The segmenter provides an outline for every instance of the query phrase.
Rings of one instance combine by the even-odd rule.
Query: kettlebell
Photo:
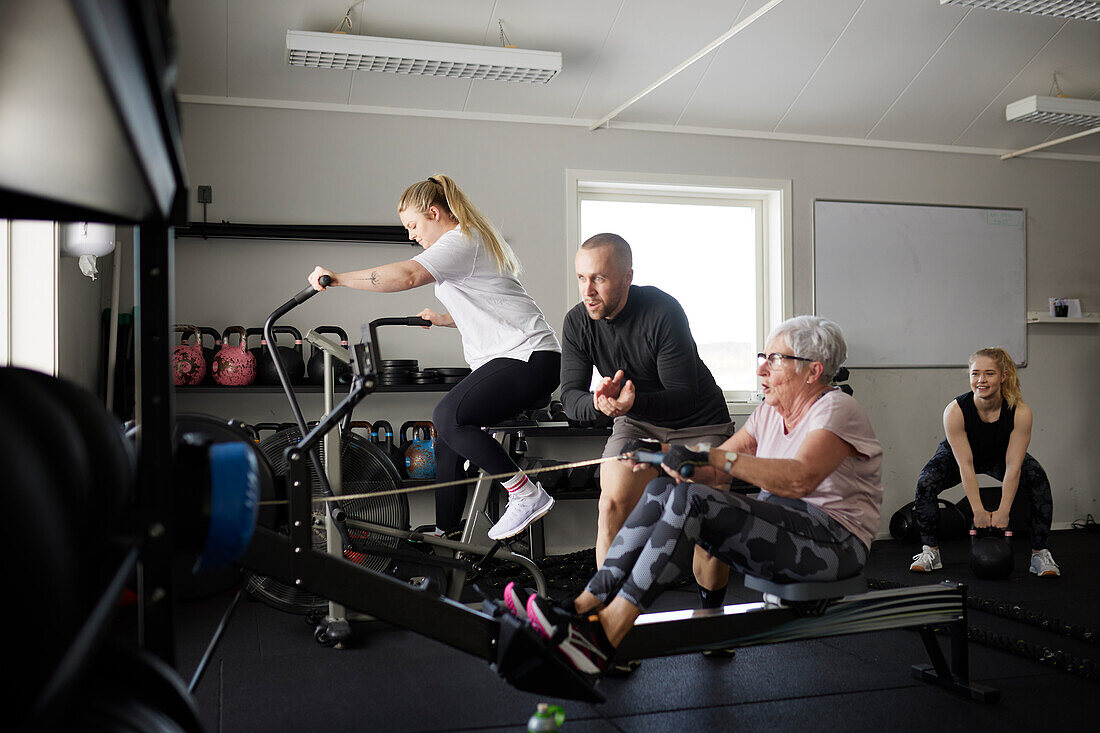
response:
[[[257,365],[259,365],[264,355],[265,349],[265,342],[263,338],[263,329],[256,327],[246,328],[246,347],[248,351],[253,357]],[[259,345],[254,347],[248,347],[247,344],[253,343],[254,338],[258,338],[260,341]]]
[[[390,460],[397,471],[400,475],[404,476],[404,459],[403,452],[395,445],[392,426],[385,420],[375,421],[373,426],[374,430],[372,441],[381,448]]]
[[[324,383],[324,351],[313,346],[311,356],[307,365],[307,378],[310,383],[319,385]],[[352,374],[350,365],[333,359],[335,383],[345,385],[350,383]],[[335,326],[319,326],[314,329],[315,333],[324,334],[328,333],[339,336],[341,346],[348,348],[348,335],[342,328]]]
[[[358,429],[365,431],[368,441],[372,441],[373,435],[373,428],[370,422],[358,420],[352,420],[348,427],[349,432]]]
[[[980,529],[970,528],[971,547],[969,560],[971,569],[976,577],[992,580],[1004,579],[1011,575],[1013,568],[1013,559],[1011,543],[1012,532],[991,527]]]
[[[208,326],[204,327],[200,326],[199,330],[204,339],[209,336],[212,341],[212,346],[208,349],[204,344],[203,349],[203,355],[208,368],[203,384],[213,384],[212,371],[210,368],[217,353],[223,344],[221,334],[217,329]]]
[[[172,361],[173,384],[177,386],[192,386],[200,384],[206,375],[207,371],[207,363],[204,357],[201,342],[201,334],[199,328],[193,325],[175,324],[174,332],[184,333],[179,344],[173,348]],[[189,341],[192,334],[195,338],[195,344],[191,345]]]
[[[294,326],[277,326],[272,329],[272,335],[285,334],[293,335],[294,341],[294,346],[284,346],[276,345],[276,351],[281,362],[291,383],[300,383],[303,379],[305,368],[301,333]],[[258,363],[258,382],[267,385],[279,385],[280,383],[277,370],[270,349],[264,348],[262,357]]]
[[[401,430],[405,474],[411,479],[434,479],[436,474],[435,445],[435,434],[434,425],[428,421],[411,421],[403,424]]]
[[[375,445],[382,449],[389,461],[393,463],[398,475],[405,475],[405,455],[394,443],[394,427],[384,420],[377,420],[374,424],[374,435],[372,439]]]
[[[252,384],[256,377],[256,365],[254,356],[247,351],[246,329],[242,326],[231,326],[226,328],[223,334],[223,345],[215,357],[212,367],[214,381],[218,384],[224,386],[246,386]],[[240,338],[237,346],[231,345],[229,341],[230,334],[236,334]]]

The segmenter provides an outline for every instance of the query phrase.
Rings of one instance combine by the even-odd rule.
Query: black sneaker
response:
[[[736,648],[720,648],[718,649],[708,649],[703,651],[702,655],[707,658],[716,659],[726,659],[733,658],[736,653]]]
[[[527,611],[528,618],[534,629],[545,638],[556,644],[559,652],[581,673],[591,675],[600,675],[608,668],[614,649],[608,640],[596,615],[568,618],[548,601],[533,594],[528,600]]]

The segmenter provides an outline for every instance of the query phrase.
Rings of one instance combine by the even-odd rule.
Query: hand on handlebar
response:
[[[680,482],[686,478],[692,476],[697,468],[709,466],[709,452],[694,451],[683,445],[672,445],[666,453],[661,465],[666,473]]]
[[[659,440],[643,438],[633,438],[624,447],[620,460],[630,466],[633,472],[637,472],[649,468],[650,463],[635,458],[635,454],[640,451],[644,454],[659,455],[663,453],[663,447]]]
[[[308,277],[309,284],[317,291],[324,291],[336,281],[336,273],[324,267],[316,266],[314,270]],[[330,280],[326,285],[319,282],[320,278],[327,275]]]
[[[417,314],[418,317],[428,321],[433,325],[443,327],[452,327],[455,325],[452,317],[448,314],[439,314],[427,307]],[[430,326],[423,326],[423,328],[430,328]]]

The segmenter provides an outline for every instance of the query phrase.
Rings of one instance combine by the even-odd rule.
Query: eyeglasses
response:
[[[775,352],[770,354],[758,353],[757,356],[758,368],[767,363],[770,369],[776,369],[780,368],[783,359],[787,359],[813,363],[814,360]]]

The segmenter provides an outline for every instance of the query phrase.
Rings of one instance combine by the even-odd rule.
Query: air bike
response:
[[[545,695],[594,702],[605,700],[592,679],[573,670],[547,642],[506,610],[502,602],[487,597],[478,610],[447,597],[432,582],[415,585],[347,560],[342,554],[315,549],[311,540],[317,503],[325,506],[341,543],[364,552],[387,554],[395,551],[372,540],[371,534],[378,528],[362,525],[340,528],[339,497],[315,498],[311,492],[307,463],[317,460],[317,445],[328,432],[349,421],[353,408],[373,390],[380,355],[369,324],[363,326],[363,341],[347,350],[353,372],[348,394],[308,432],[285,374],[280,375],[304,434],[299,442],[285,450],[288,535],[255,523],[256,507],[243,481],[238,497],[225,489],[211,505],[232,516],[228,522],[212,510],[207,543],[219,525],[235,528],[225,558],[251,570],[486,660],[499,675],[516,688]],[[780,597],[781,604],[747,603],[706,610],[690,610],[643,614],[624,639],[615,656],[625,661],[714,649],[765,644],[894,629],[918,629],[932,664],[912,666],[913,677],[981,702],[996,702],[1000,691],[970,682],[968,666],[966,587],[958,583],[869,591],[862,575],[837,582],[779,584],[746,575],[745,586]],[[273,313],[264,329],[318,292],[307,287]],[[941,629],[949,632],[950,662],[935,634]],[[664,455],[637,453],[634,460],[659,464]],[[324,473],[318,463],[314,471],[324,486]]]

